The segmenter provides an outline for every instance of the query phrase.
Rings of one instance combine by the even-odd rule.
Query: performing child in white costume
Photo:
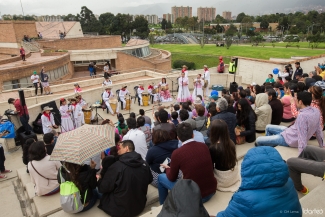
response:
[[[182,68],[182,73],[185,73],[185,77],[188,77],[188,67],[185,65],[183,65]]]
[[[119,97],[123,104],[122,109],[123,111],[123,109],[126,110],[125,107],[126,109],[126,99],[125,101],[126,96],[130,93],[129,92],[126,88],[127,88],[127,86],[123,86],[119,92]]]
[[[210,73],[208,69],[208,66],[206,65],[204,65],[204,75],[203,79],[206,84],[207,81],[207,84],[205,88],[203,89],[205,89],[204,94],[205,97],[208,97],[209,95],[210,78]]]
[[[150,95],[150,99],[151,97],[150,103],[151,101],[153,105],[154,102],[157,102],[158,89],[158,85],[157,87],[153,81],[152,84],[151,83],[148,87],[148,92]]]
[[[79,103],[77,103],[76,99],[71,99],[71,106],[73,114],[73,116],[75,124],[75,129],[79,128],[80,127],[84,124],[85,124],[84,117],[82,110],[82,108]]]
[[[197,78],[193,80],[195,81],[193,81],[194,83],[194,90],[192,95],[192,99],[196,99],[197,95],[201,95],[201,96],[203,95],[203,91],[202,86],[203,88],[204,82],[202,78],[201,79],[201,74],[198,74]]]
[[[180,102],[188,102],[186,101],[191,100],[192,102],[192,97],[189,90],[188,86],[189,82],[188,77],[185,77],[185,73],[183,72],[182,71],[181,76],[178,80],[179,89],[178,94],[177,101]]]
[[[61,131],[62,133],[71,131],[75,129],[74,126],[71,116],[72,112],[72,110],[71,106],[67,105],[67,103],[66,99],[62,98],[60,100],[60,109],[59,109],[61,116]]]
[[[54,109],[47,106],[46,105],[43,109],[43,115],[41,117],[42,124],[43,130],[43,134],[50,133],[53,131],[51,130],[58,128],[58,127],[55,123],[53,113],[52,115],[51,110]]]
[[[112,85],[112,82],[108,76],[107,79],[106,77],[102,84],[103,88],[105,86]]]
[[[144,88],[142,83],[140,83],[138,89],[137,90],[138,98],[139,96],[140,105],[143,106],[142,95],[143,91],[144,93]]]
[[[103,101],[104,101],[106,106],[111,114],[114,115],[114,111],[113,111],[109,102],[109,100],[113,98],[114,96],[114,95],[111,91],[111,87],[106,86],[105,88],[105,92],[103,92],[102,99],[103,97]]]

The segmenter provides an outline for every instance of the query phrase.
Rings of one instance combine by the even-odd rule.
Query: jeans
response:
[[[4,150],[2,146],[0,146],[0,173],[1,175],[1,171],[5,171],[5,166],[4,165],[5,159]]]
[[[34,83],[33,82],[35,89],[35,94],[37,97],[38,88],[38,84],[40,85],[39,88],[40,86],[41,94],[43,94],[43,88],[41,83]]]
[[[102,194],[98,192],[97,188],[96,188],[91,192],[93,192],[93,196],[90,200],[87,206],[83,208],[84,209],[80,212],[84,212],[89,210],[90,209],[96,204],[98,198],[99,200],[102,196]]]
[[[22,124],[22,125],[27,133],[27,131],[32,131],[32,127],[28,124],[29,120],[29,115],[22,115],[21,117],[20,115],[20,120]]]
[[[259,146],[270,146],[274,147],[278,145],[280,146],[284,146],[289,147],[289,146],[285,141],[282,135],[279,135],[288,127],[283,126],[273,125],[270,125],[270,124],[266,126],[266,128],[265,132],[266,136],[258,137],[256,140],[256,145]]]
[[[165,173],[158,175],[158,185],[159,199],[160,205],[162,205],[167,197],[168,195],[168,190],[170,190],[173,188],[177,181],[173,182],[168,179]],[[204,203],[210,200],[215,193],[213,193],[203,198],[202,199],[202,203]]]
[[[303,189],[303,187],[301,179],[301,174],[304,173],[313,175],[319,177],[323,178],[325,174],[324,175],[325,167],[325,149],[314,146],[309,146],[309,145],[305,147],[305,148],[300,154],[298,158],[291,158],[287,160],[287,164],[289,169],[290,177],[293,181],[295,188],[295,189],[299,191]]]

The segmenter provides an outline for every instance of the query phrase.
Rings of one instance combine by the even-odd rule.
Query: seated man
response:
[[[209,150],[207,146],[203,143],[195,142],[193,138],[193,129],[189,123],[182,123],[178,125],[177,130],[178,139],[182,142],[182,146],[174,151],[173,152],[171,157],[170,166],[162,164],[161,166],[166,169],[166,173],[158,175],[158,186],[159,198],[160,204],[163,204],[168,194],[168,190],[172,189],[176,183],[179,171],[180,170],[182,171],[184,179],[190,179],[194,181],[199,186],[201,193],[203,203],[209,201],[216,192],[217,182],[214,176],[213,170],[213,166]]]
[[[196,130],[196,121],[192,119],[189,118],[189,112],[187,110],[183,109],[181,109],[180,112],[180,118],[183,123],[187,123],[191,124],[191,126],[193,130],[193,137],[194,141],[198,142],[205,143],[203,134],[200,132]],[[181,147],[181,141],[179,141],[179,147]]]
[[[322,130],[320,126],[320,113],[319,109],[310,106],[312,99],[312,94],[308,92],[299,92],[297,96],[298,101],[297,106],[300,110],[300,112],[294,124],[289,127],[273,125],[266,125],[266,136],[263,136],[256,139],[256,145],[259,146],[278,146],[276,145],[291,147],[298,147],[299,153],[303,151],[307,145],[307,141],[316,133],[316,137],[320,147],[323,147],[323,135]]]
[[[283,106],[282,102],[278,99],[277,98],[276,91],[272,89],[268,91],[268,96],[269,104],[271,107],[272,111],[272,115],[271,124],[274,125],[280,125],[281,121],[282,121],[283,111]]]
[[[153,134],[154,132],[154,131],[159,129],[167,131],[170,135],[171,139],[177,139],[177,135],[175,125],[172,123],[168,123],[168,112],[166,110],[162,109],[158,111],[160,112],[159,113],[158,118],[159,124],[154,127],[153,130]]]
[[[119,156],[119,160],[109,167],[104,176],[99,178],[98,187],[99,192],[103,194],[98,207],[109,215],[119,217],[123,217],[138,216],[144,209],[147,201],[146,194],[147,196],[148,185],[152,182],[153,178],[148,165],[135,150],[134,143],[130,140],[124,140],[119,146],[118,154]]]
[[[111,98],[115,95],[111,92],[111,87],[107,86],[105,88],[105,93],[104,91],[102,97],[105,104],[111,114],[114,115],[115,112],[112,109],[109,102],[110,98]]]
[[[301,173],[311,174],[312,175],[323,178],[324,180],[325,176],[324,172],[325,170],[325,149],[313,146],[307,146],[304,150],[299,156],[298,158],[291,158],[287,160],[287,164],[289,169],[290,176],[293,181],[296,190],[302,193],[303,194],[308,194],[309,192],[308,188],[303,185],[302,184],[301,177]]]

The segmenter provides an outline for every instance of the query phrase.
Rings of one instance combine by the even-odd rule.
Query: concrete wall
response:
[[[83,32],[81,27],[80,22],[76,22],[74,26],[70,29],[65,38],[65,39],[70,38],[77,38],[84,37]]]
[[[62,40],[58,39],[59,40],[39,40],[38,42],[42,48],[46,49],[47,48],[55,49],[72,50],[80,50],[95,49],[99,49],[112,48],[121,47],[121,37],[119,36],[99,36],[98,37],[94,37],[72,38],[66,38]]]

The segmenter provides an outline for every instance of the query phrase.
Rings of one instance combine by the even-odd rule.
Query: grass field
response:
[[[254,47],[250,46],[232,45],[229,50],[224,47],[217,47],[214,45],[206,45],[202,48],[198,44],[193,45],[175,44],[156,44],[151,47],[170,51],[172,54],[172,61],[179,60],[183,60],[196,63],[196,68],[201,68],[205,64],[210,67],[218,65],[218,56],[224,56],[224,62],[228,64],[230,56],[237,56],[254,58],[263,59],[269,59],[270,57],[277,58],[290,58],[293,56],[313,56],[321,54],[325,54],[325,50],[321,49],[300,49],[292,47],[288,48],[276,46],[275,48],[271,47]]]
[[[300,42],[298,43],[293,43],[292,45],[294,46],[298,44],[300,48],[310,48],[311,50],[311,47],[309,47],[309,42]],[[275,47],[285,47],[287,44],[287,42],[278,42],[273,44],[275,44]],[[318,47],[316,48],[319,49],[325,49],[325,43],[319,43]],[[264,43],[265,46],[272,46],[272,43]],[[299,49],[295,47],[294,49]]]

